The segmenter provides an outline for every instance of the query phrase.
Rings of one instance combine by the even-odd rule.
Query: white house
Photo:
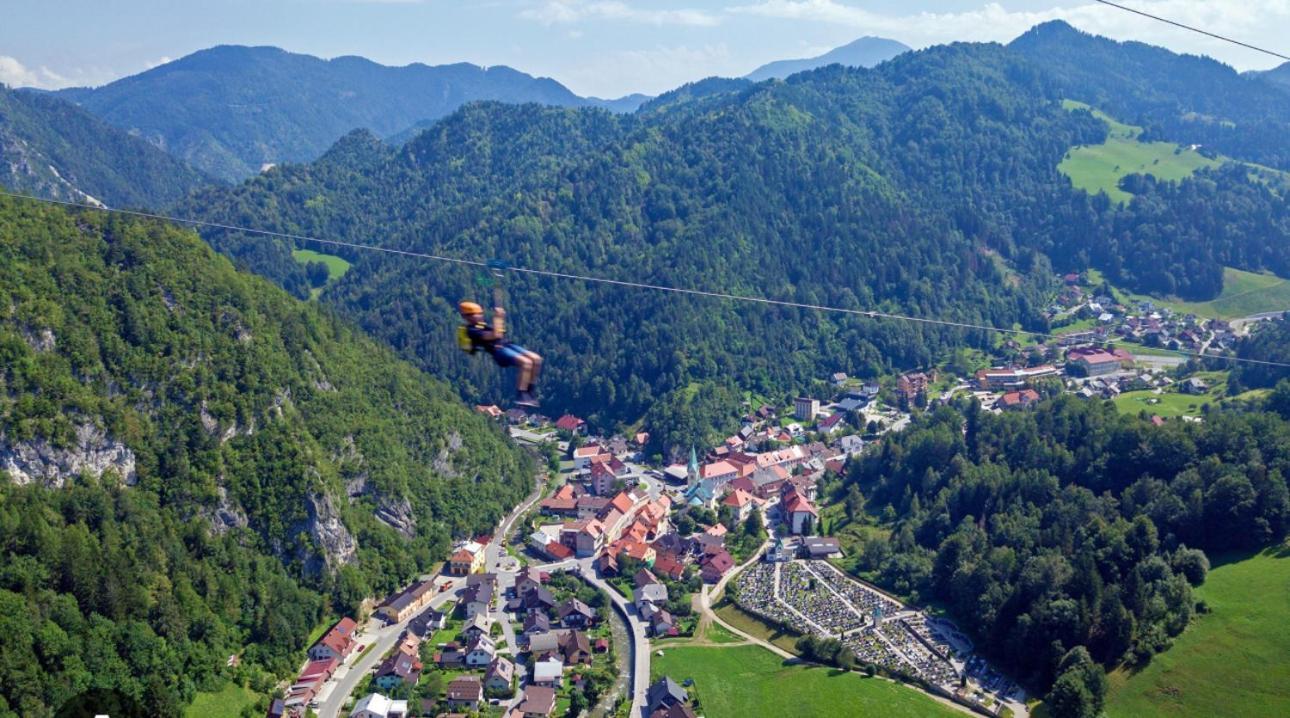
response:
[[[536,662],[533,669],[532,683],[536,685],[555,686],[561,685],[564,667],[563,663],[557,659],[552,658],[547,660]]]
[[[405,718],[408,712],[407,700],[392,700],[379,693],[371,693],[359,700],[350,714],[350,718]]]
[[[496,645],[488,635],[481,635],[471,640],[467,647],[466,664],[473,667],[484,667],[489,665],[493,660],[496,654]]]
[[[818,523],[818,513],[814,506],[799,492],[792,490],[787,493],[783,500],[783,511],[789,523],[791,532],[797,535],[802,535],[812,532]]]

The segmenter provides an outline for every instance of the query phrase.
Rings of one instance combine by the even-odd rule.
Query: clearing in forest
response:
[[[1133,196],[1119,187],[1119,183],[1126,176],[1132,174],[1149,174],[1161,180],[1174,181],[1182,180],[1200,169],[1219,166],[1221,161],[1204,157],[1198,151],[1167,142],[1143,142],[1138,139],[1143,131],[1141,127],[1124,124],[1084,103],[1065,99],[1062,106],[1068,110],[1087,110],[1108,124],[1110,131],[1105,142],[1099,145],[1077,146],[1068,151],[1057,169],[1070,178],[1074,186],[1093,194],[1104,190],[1113,202],[1127,203]]]

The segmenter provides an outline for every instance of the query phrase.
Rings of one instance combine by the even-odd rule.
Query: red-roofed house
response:
[[[575,521],[563,527],[561,533],[561,543],[574,551],[575,555],[579,557],[589,557],[594,556],[600,551],[604,544],[604,528],[600,520],[596,519]]]
[[[476,405],[475,409],[477,412],[494,419],[499,419],[505,414],[497,405]]]
[[[838,412],[818,422],[817,425],[818,430],[826,434],[831,434],[843,428],[843,421],[846,413]]]
[[[761,503],[760,499],[745,491],[737,488],[727,493],[720,505],[732,507],[739,521],[745,520],[754,508]]]
[[[1106,351],[1090,347],[1083,347],[1070,350],[1067,354],[1067,359],[1070,364],[1077,368],[1086,376],[1099,376],[1115,372],[1121,368],[1121,359]]]
[[[482,570],[483,560],[482,561],[483,551],[472,552],[462,548],[454,552],[450,557],[447,564],[446,573],[450,575],[463,576]]]
[[[604,448],[596,444],[590,444],[573,449],[571,456],[574,463],[574,468],[579,471],[588,469],[591,465],[594,459],[604,452]]]
[[[719,484],[735,479],[739,476],[739,471],[728,462],[723,460],[701,466],[700,473],[700,478],[704,480],[709,480]]]
[[[656,552],[655,560],[653,565],[653,569],[657,576],[664,576],[672,580],[680,580],[684,572],[684,564],[673,554],[669,552]]]
[[[351,618],[346,617],[341,619],[308,650],[308,655],[311,660],[322,661],[333,658],[342,660],[354,649],[354,632],[356,628],[356,622]]]
[[[547,544],[544,551],[553,561],[561,561],[573,557],[575,554],[574,550],[558,542],[552,541]]]
[[[755,493],[757,488],[750,476],[741,476],[728,484],[728,488],[732,490],[741,490],[751,494]]]
[[[608,496],[614,492],[620,479],[611,469],[609,463],[605,462],[591,464],[590,476],[592,492],[598,496]]]
[[[558,419],[555,423],[556,428],[563,431],[568,431],[575,434],[586,434],[586,422],[583,420],[571,414],[565,414]]]
[[[556,515],[576,515],[578,498],[574,486],[570,484],[566,484],[558,489],[553,495],[540,503],[540,510],[544,513]]]
[[[785,495],[782,501],[784,514],[787,518],[792,533],[799,535],[809,534],[818,522],[818,511],[802,494],[795,490],[790,490]]]
[[[721,549],[704,557],[700,566],[700,573],[703,580],[709,583],[716,583],[735,566],[733,559],[725,549]]]
[[[1005,410],[1020,410],[1039,402],[1040,396],[1034,389],[1025,389],[1017,392],[1010,392],[1005,394],[999,399],[998,404],[999,408]]]

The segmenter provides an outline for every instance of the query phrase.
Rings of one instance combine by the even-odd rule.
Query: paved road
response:
[[[1231,321],[1230,324],[1234,332],[1239,335],[1248,332],[1248,326],[1262,320],[1273,319],[1283,316],[1290,310],[1284,310],[1282,311],[1261,313],[1252,315]]]
[[[375,645],[375,648],[360,658],[351,657],[348,672],[335,685],[327,700],[318,710],[319,718],[336,718],[341,715],[346,701],[362,680],[383,658],[395,646],[402,631],[411,618],[399,624],[385,625],[380,619],[370,619],[360,628],[357,639],[359,643],[366,646]],[[435,595],[430,604],[433,608],[440,608],[451,599],[455,597],[455,592],[443,592]]]
[[[361,681],[383,658],[396,645],[399,636],[411,618],[401,623],[387,626],[380,619],[370,619],[360,628],[358,642],[365,645],[376,645],[373,649],[360,659],[350,658],[355,662],[349,665],[348,671],[335,685],[327,699],[318,711],[319,718],[336,718],[341,715],[346,702]],[[498,573],[500,584],[505,577],[507,587],[514,585],[515,572],[511,571],[503,572],[499,570],[504,560],[514,561],[501,546],[502,541],[510,532],[516,521],[528,511],[541,497],[544,480],[540,477],[533,493],[517,506],[499,523],[494,540],[485,548],[485,558],[487,569]],[[429,605],[437,609],[456,598],[461,589],[437,593]],[[507,634],[509,644],[514,651],[514,635],[512,631]],[[504,619],[504,633],[509,627],[509,621]]]

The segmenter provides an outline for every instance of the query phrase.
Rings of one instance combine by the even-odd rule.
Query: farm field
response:
[[[1169,142],[1141,142],[1138,138],[1142,132],[1142,128],[1118,122],[1104,113],[1080,102],[1065,99],[1062,106],[1068,110],[1087,109],[1110,126],[1110,131],[1106,141],[1100,145],[1078,146],[1069,150],[1057,169],[1070,178],[1074,186],[1093,194],[1104,190],[1113,202],[1124,203],[1132,199],[1132,195],[1119,187],[1120,180],[1130,174],[1149,174],[1161,180],[1176,181],[1186,178],[1199,169],[1219,166],[1223,162],[1207,158],[1197,152]]]
[[[870,715],[891,718],[912,718],[961,716],[960,712],[944,705],[914,689],[889,681],[817,666],[786,665],[781,658],[760,647],[746,645],[726,647],[680,646],[664,650],[664,656],[655,656],[652,663],[654,676],[668,675],[679,682],[693,678],[692,694],[699,699],[699,713],[710,718],[777,718],[790,715],[803,718]]]
[[[244,708],[255,705],[260,696],[250,689],[227,682],[221,690],[214,692],[198,692],[193,702],[184,712],[185,718],[240,718]]]
[[[1194,592],[1197,600],[1207,603],[1213,613],[1199,616],[1168,651],[1155,657],[1147,667],[1134,675],[1121,670],[1110,674],[1111,687],[1105,713],[1112,718],[1167,716],[1179,718],[1226,715],[1235,716],[1290,715],[1290,665],[1285,661],[1290,652],[1290,631],[1285,630],[1290,618],[1290,547],[1283,547],[1225,563],[1219,557],[1206,582]]]
[[[1290,281],[1273,275],[1248,272],[1231,268],[1225,268],[1223,290],[1219,297],[1205,302],[1157,302],[1178,311],[1194,313],[1198,316],[1226,319],[1233,319],[1268,312],[1290,309]]]
[[[1195,314],[1200,317],[1230,320],[1253,315],[1290,309],[1290,280],[1267,274],[1255,273],[1227,267],[1224,271],[1223,290],[1216,299],[1200,302],[1164,299],[1117,290],[1117,294],[1122,301],[1150,301],[1161,307],[1167,307],[1176,312]],[[1090,281],[1101,283],[1101,273],[1089,270]]]

